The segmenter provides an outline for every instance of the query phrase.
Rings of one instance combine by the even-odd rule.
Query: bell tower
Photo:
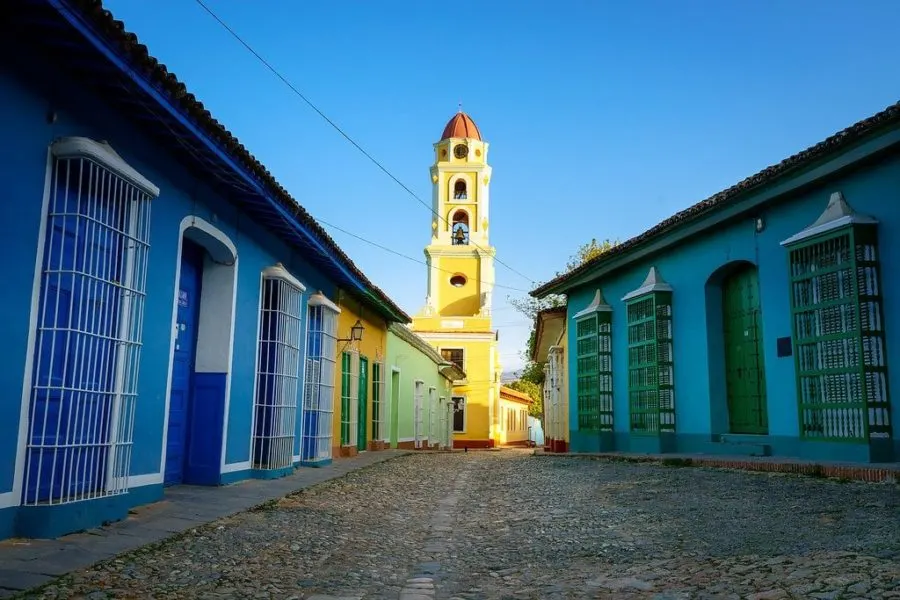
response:
[[[445,361],[457,364],[466,374],[465,379],[454,381],[452,394],[454,447],[493,447],[500,438],[500,365],[497,332],[493,330],[491,320],[492,295],[495,281],[494,264],[495,251],[489,240],[490,217],[489,194],[492,170],[487,161],[488,147],[474,121],[461,110],[449,120],[434,148],[434,161],[430,169],[433,214],[430,224],[430,241],[424,250],[428,267],[426,300],[423,309],[413,318],[412,329],[438,350]]]
[[[427,297],[422,316],[490,318],[494,276],[494,250],[489,244],[489,192],[491,169],[487,162],[488,144],[482,138],[478,127],[468,115],[460,111],[447,124],[440,139],[434,146],[434,160],[430,173],[433,188],[432,199],[434,214],[431,224],[431,242],[424,250],[429,267]]]

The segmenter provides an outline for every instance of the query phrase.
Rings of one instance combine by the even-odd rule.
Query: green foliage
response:
[[[528,394],[534,402],[529,409],[529,415],[538,418],[542,417],[543,405],[543,395],[541,386],[535,382],[521,379],[508,383],[506,386],[520,392]]]
[[[531,359],[536,341],[535,321],[540,311],[565,305],[567,300],[564,295],[552,295],[539,299],[528,295],[520,298],[507,297],[510,304],[531,321],[531,329],[526,348],[523,352],[523,356],[526,361],[526,365],[520,378],[521,381],[530,382],[538,386],[542,385],[544,378],[542,366],[534,363]],[[570,258],[566,265],[566,272],[573,270],[582,264],[597,257],[620,242],[607,239],[600,242],[593,238],[589,243],[581,245]],[[562,274],[557,271],[556,276]]]

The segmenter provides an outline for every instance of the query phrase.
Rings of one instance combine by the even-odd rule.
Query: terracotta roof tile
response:
[[[136,35],[126,30],[123,22],[114,18],[111,12],[103,7],[102,0],[71,0],[67,2],[101,32],[121,55],[142,71],[146,78],[157,85],[172,102],[183,109],[205,133],[217,141],[250,171],[258,177],[265,186],[271,190],[276,200],[285,207],[324,244],[354,275],[358,277],[376,298],[400,318],[410,322],[411,318],[362,272],[318,223],[274,178],[265,166],[258,161],[231,132],[215,119],[199,100],[166,67],[150,54],[146,46],[140,43]]]
[[[441,140],[452,138],[469,138],[481,141],[482,140],[480,132],[474,121],[465,113],[460,111],[449,120],[442,133]]]
[[[846,148],[863,137],[883,127],[900,122],[900,101],[872,116],[862,120],[816,144],[765,169],[718,193],[679,212],[644,232],[617,245],[568,272],[554,278],[531,291],[530,295],[536,297],[548,294],[550,290],[588,271],[613,257],[624,254],[641,245],[707,213],[726,205],[741,195],[771,182],[777,178],[790,172],[803,168],[828,155]]]

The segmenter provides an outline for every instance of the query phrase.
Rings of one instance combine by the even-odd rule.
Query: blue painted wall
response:
[[[748,261],[758,266],[768,401],[769,433],[779,453],[817,457],[865,460],[859,446],[810,442],[798,443],[798,417],[793,357],[777,358],[775,339],[791,335],[789,284],[787,252],[780,242],[810,225],[824,211],[831,193],[840,190],[855,211],[871,215],[880,221],[879,231],[882,272],[883,305],[887,336],[887,364],[892,370],[889,382],[892,398],[895,456],[900,456],[900,376],[900,278],[889,275],[900,268],[900,156],[896,152],[868,166],[810,188],[796,196],[764,211],[767,223],[765,230],[757,235],[751,218],[716,227],[712,232],[683,243],[649,259],[638,262],[568,293],[569,334],[570,423],[577,423],[576,330],[572,316],[590,303],[598,285],[613,309],[615,443],[618,450],[636,450],[629,441],[626,316],[622,295],[640,287],[652,264],[673,288],[676,424],[679,451],[707,451],[711,433],[726,433],[727,415],[723,415],[721,356],[710,349],[708,320],[706,282],[716,270],[733,261]],[[597,434],[588,436],[572,430],[572,451],[598,451]],[[720,319],[721,307],[712,305],[710,320]]]
[[[227,463],[249,461],[261,269],[280,261],[307,287],[307,294],[320,290],[333,298],[336,286],[286,246],[280,243],[202,182],[113,110],[102,99],[86,92],[52,67],[26,55],[17,56],[17,64],[0,66],[0,134],[15,151],[5,152],[0,166],[5,196],[0,205],[0,237],[5,257],[4,292],[0,299],[0,311],[17,317],[0,320],[0,335],[14,351],[6,354],[0,364],[0,479],[0,494],[12,490],[26,352],[37,245],[49,143],[58,137],[76,135],[107,141],[126,161],[161,188],[160,196],[153,203],[142,354],[131,474],[159,473],[170,353],[170,334],[180,221],[191,213],[211,222],[229,236],[238,249],[239,265],[230,410],[225,454]],[[50,109],[56,112],[55,123],[46,118]],[[25,260],[9,260],[20,255]]]

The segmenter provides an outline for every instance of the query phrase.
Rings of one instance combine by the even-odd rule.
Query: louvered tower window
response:
[[[890,407],[887,377],[884,319],[881,290],[877,221],[873,218],[855,213],[840,192],[834,192],[822,215],[811,226],[781,243],[788,249],[794,355],[801,437],[808,439],[859,442],[891,438]]]
[[[675,401],[672,328],[672,287],[660,278],[656,268],[652,267],[641,287],[622,298],[626,303],[628,332],[629,419],[631,433],[654,435],[662,433],[675,433]]]

